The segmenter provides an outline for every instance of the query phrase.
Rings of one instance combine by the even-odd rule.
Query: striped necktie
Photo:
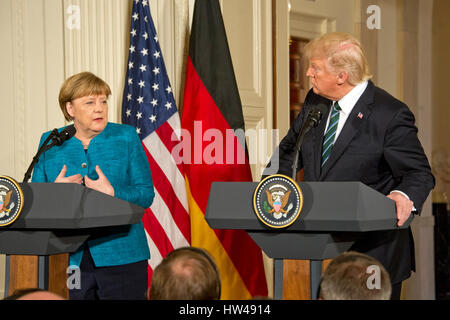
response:
[[[339,120],[339,111],[342,110],[337,101],[334,104],[331,115],[328,127],[325,134],[323,143],[322,154],[322,164],[321,162],[322,168],[328,159],[331,153],[332,148],[334,144],[336,132]]]

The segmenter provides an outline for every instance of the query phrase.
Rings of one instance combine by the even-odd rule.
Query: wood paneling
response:
[[[67,277],[68,259],[68,254],[59,254],[57,255],[50,256],[49,261],[49,291],[53,292],[67,299],[69,298],[67,284]]]
[[[310,264],[308,260],[291,260],[285,259],[283,265],[283,271],[284,275],[283,280],[283,300],[310,300]],[[331,259],[323,260],[322,267],[322,273],[324,272],[331,261]]]
[[[10,255],[10,266],[8,295],[11,295],[16,289],[33,288],[38,287],[38,256],[20,255]],[[68,254],[61,254],[57,255],[49,256],[49,285],[48,290],[68,299],[67,278]]]
[[[289,260],[285,259],[283,265],[283,271],[284,275],[283,280],[283,299],[288,300],[310,300],[310,292],[309,277],[310,273],[309,268],[309,261],[305,260]]]
[[[15,255],[10,257],[10,267],[9,290],[9,295],[13,293],[16,289],[31,288],[36,288],[38,285],[38,257],[36,256]]]

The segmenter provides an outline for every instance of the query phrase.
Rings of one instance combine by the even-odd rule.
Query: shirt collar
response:
[[[350,114],[350,113],[363,93],[367,87],[368,83],[368,81],[367,80],[362,82],[357,85],[348,93],[341,99],[338,101],[339,105],[341,108],[343,113],[346,115]]]

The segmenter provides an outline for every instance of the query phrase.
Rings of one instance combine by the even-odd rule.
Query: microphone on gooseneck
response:
[[[71,138],[75,135],[76,131],[76,130],[73,124],[68,126],[59,133],[53,136],[52,141],[49,145],[50,146],[55,146],[53,145],[59,146],[63,144],[63,143]]]
[[[39,149],[37,153],[34,157],[27,171],[24,176],[23,183],[27,183],[31,176],[31,173],[41,154],[48,150],[54,146],[61,146],[64,142],[68,140],[74,136],[76,132],[74,125],[72,124],[63,129],[60,133],[55,128],[50,134]],[[51,143],[48,143],[50,140],[51,139]]]
[[[321,120],[323,114],[326,109],[326,105],[320,104],[313,108],[309,112],[300,130],[296,143],[294,151],[294,156],[292,170],[292,179],[296,180],[298,160],[300,150],[304,137],[308,131],[319,124]]]

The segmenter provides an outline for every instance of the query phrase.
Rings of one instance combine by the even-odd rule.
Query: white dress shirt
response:
[[[339,135],[349,115],[359,99],[363,93],[366,89],[369,81],[365,81],[355,86],[349,93],[348,93],[342,98],[338,102],[342,110],[339,111],[339,120],[336,131],[335,140],[332,142],[334,143]],[[327,120],[327,126],[326,124],[325,132],[328,127],[332,111],[330,113]],[[333,101],[334,106],[335,101]]]

